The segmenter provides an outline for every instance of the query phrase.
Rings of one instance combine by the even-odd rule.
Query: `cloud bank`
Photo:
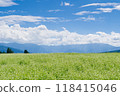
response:
[[[100,43],[109,44],[115,46],[120,46],[120,33],[111,32],[111,34],[108,34],[104,32],[97,32],[94,34],[87,34],[85,35],[79,34],[75,32],[71,32],[67,30],[64,27],[62,31],[53,30],[49,30],[45,25],[41,25],[36,27],[30,27],[26,28],[22,27],[18,24],[14,24],[13,26],[10,26],[6,24],[1,23],[3,24],[0,24],[0,42],[3,43],[10,43],[14,42],[21,43],[32,43],[40,45],[63,45],[80,44],[85,44],[96,43]]]
[[[15,5],[19,5],[16,3],[12,1],[14,0],[0,0],[0,7],[7,7]]]

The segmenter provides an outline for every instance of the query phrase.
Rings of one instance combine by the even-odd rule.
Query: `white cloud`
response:
[[[100,14],[100,12],[98,11],[92,11],[94,12],[88,11],[80,11],[82,12],[78,12],[73,15],[78,15],[91,14]]]
[[[0,11],[0,14],[8,14],[16,12],[16,10],[10,10],[6,11]]]
[[[67,2],[61,2],[61,6],[73,6],[75,5]]]
[[[75,5],[65,2],[65,4],[64,2],[65,6],[73,6]]]
[[[48,12],[55,12],[53,13],[59,12],[64,10],[57,9],[55,10],[48,10]]]
[[[114,10],[120,10],[120,3],[91,3],[93,4],[89,4],[81,6],[82,7],[96,6],[102,6],[102,8],[99,8],[95,9],[101,11],[101,13],[104,12],[104,13],[108,13],[109,11],[109,13],[113,11]],[[110,6],[111,6],[111,7],[110,8]],[[107,7],[107,8],[106,9],[106,7]]]
[[[97,10],[101,10],[101,11],[106,13],[107,12],[111,12],[115,9],[113,8],[97,8]]]
[[[104,32],[97,32],[94,34],[90,34],[82,35],[75,32],[71,32],[67,30],[64,27],[63,31],[52,30],[46,29],[48,28],[44,25],[41,25],[37,27],[32,27],[26,28],[22,27],[18,24],[16,24],[12,26],[8,26],[8,25],[4,23],[5,24],[1,23],[3,24],[0,24],[0,42],[9,42],[26,43],[32,43],[40,45],[62,45],[79,44],[83,44],[96,43],[100,43],[109,44],[115,46],[120,46],[120,33],[111,32],[111,34],[108,34]]]
[[[89,21],[95,21],[96,20],[95,17],[89,16],[87,17],[81,17],[76,19],[78,22],[78,20]]]
[[[16,3],[12,1],[14,0],[0,0],[0,7],[6,7],[15,5],[19,5]]]
[[[116,5],[114,9],[116,10],[120,10],[120,5],[117,6]]]
[[[109,13],[113,11],[114,10],[120,10],[120,5],[116,6],[112,7],[114,8],[97,8],[97,10],[102,10],[100,11],[107,13],[105,12],[109,12]]]
[[[116,6],[120,5],[120,3],[92,3],[90,4],[89,4],[81,6],[81,7],[85,7],[94,6]]]
[[[15,24],[21,22],[40,22],[41,21],[46,22],[50,22],[51,21],[52,22],[56,20],[57,19],[59,18],[55,17],[47,17],[33,16],[28,16],[14,15],[8,15],[10,16],[6,16],[0,17],[0,21],[3,21],[7,23],[8,24]]]

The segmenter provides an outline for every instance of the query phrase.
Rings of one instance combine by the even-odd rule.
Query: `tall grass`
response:
[[[118,53],[106,53],[92,54],[88,54],[70,53],[56,53],[52,54],[0,54],[0,80],[120,80],[120,54]]]

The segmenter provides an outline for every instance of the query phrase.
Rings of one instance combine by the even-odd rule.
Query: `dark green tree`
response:
[[[0,55],[2,53],[0,50]]]
[[[30,53],[26,50],[24,50],[24,53]]]
[[[14,53],[9,47],[7,50],[7,53]]]
[[[4,53],[5,53],[5,51],[1,52]]]

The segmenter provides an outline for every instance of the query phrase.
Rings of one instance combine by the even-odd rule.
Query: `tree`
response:
[[[5,52],[6,51],[1,52],[4,54]]]
[[[7,53],[14,53],[9,47],[7,50]]]
[[[24,53],[30,53],[26,50],[24,50]]]
[[[2,53],[0,50],[0,55]]]

